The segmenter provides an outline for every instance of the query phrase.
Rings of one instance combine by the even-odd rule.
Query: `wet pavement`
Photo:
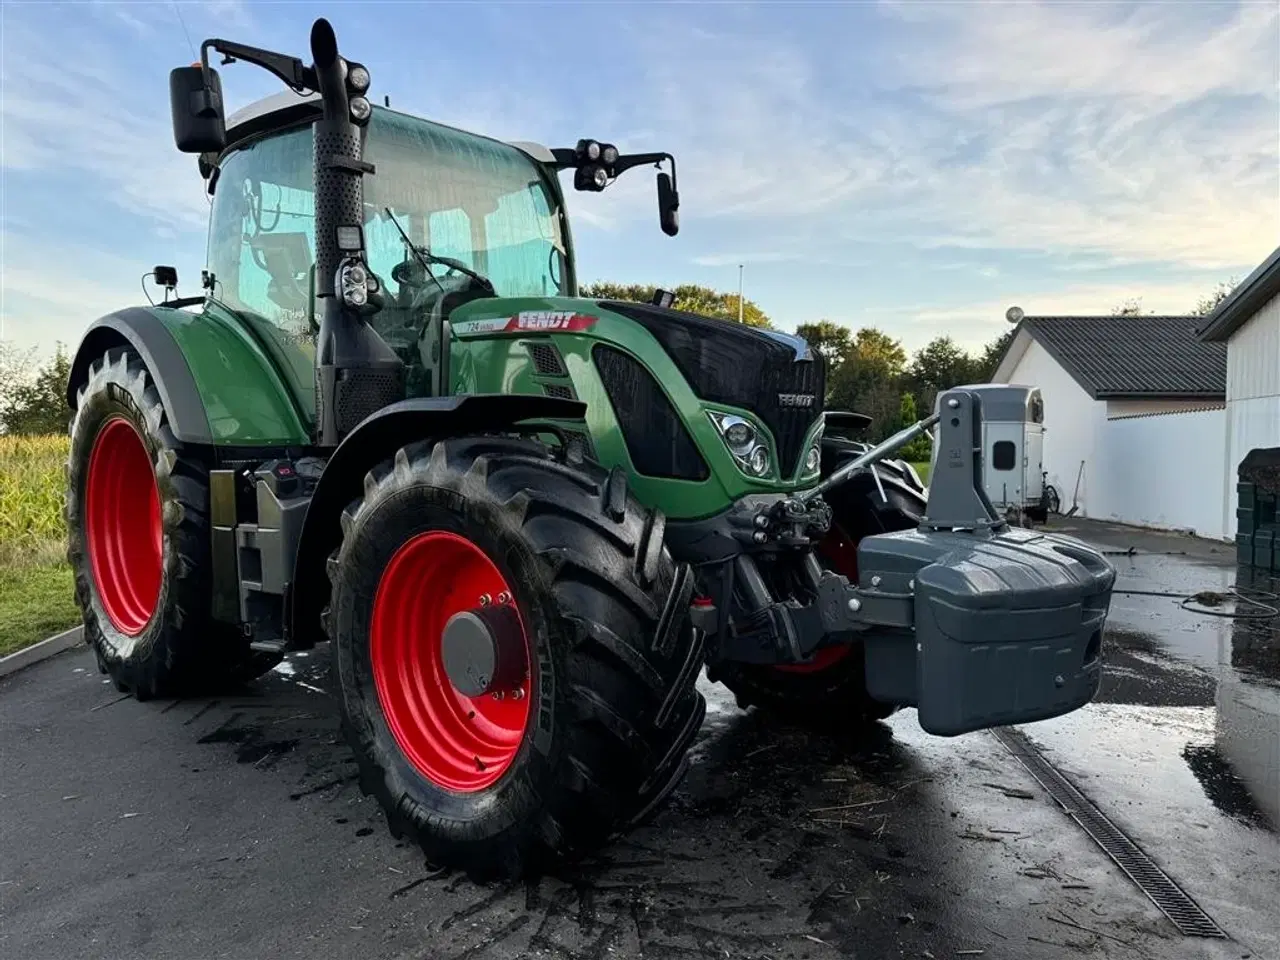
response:
[[[0,956],[23,959],[320,957],[611,960],[615,958],[1027,958],[1280,959],[1280,623],[1249,624],[1187,612],[1175,598],[1117,594],[1110,619],[1103,687],[1094,703],[1070,716],[1020,727],[1032,743],[1162,867],[1229,935],[1224,941],[1183,937],[995,737],[985,732],[945,740],[924,735],[908,710],[858,740],[783,728],[736,708],[724,688],[703,683],[710,705],[690,775],[655,821],[566,875],[509,887],[477,887],[459,876],[429,872],[416,852],[392,840],[374,803],[360,796],[327,693],[327,653],[299,654],[241,696],[205,701],[135,703],[103,682],[86,651],[69,652],[0,683]],[[1122,589],[1188,594],[1247,582],[1227,547],[1077,522],[1066,530],[1113,551]],[[1254,588],[1278,592],[1280,584],[1261,579]]]

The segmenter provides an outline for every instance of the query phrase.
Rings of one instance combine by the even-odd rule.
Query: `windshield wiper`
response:
[[[445,293],[443,286],[430,268],[430,261],[447,266],[474,279],[491,294],[495,293],[492,282],[457,259],[433,254],[426,245],[419,247],[414,244],[389,208],[384,206],[385,212],[400,234],[407,248],[412,251],[441,292]]]

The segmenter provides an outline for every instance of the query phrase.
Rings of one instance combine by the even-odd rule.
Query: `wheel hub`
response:
[[[450,618],[443,631],[441,650],[444,669],[449,681],[458,692],[469,698],[491,693],[517,690],[526,672],[525,639],[519,617],[513,608],[504,605],[484,607],[460,612]]]

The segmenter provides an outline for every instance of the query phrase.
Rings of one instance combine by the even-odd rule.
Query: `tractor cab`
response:
[[[363,156],[377,171],[365,186],[362,218],[368,265],[378,282],[381,305],[367,320],[405,365],[407,396],[441,395],[448,389],[441,366],[443,323],[461,305],[487,297],[555,297],[576,295],[572,248],[552,152],[540,146],[508,144],[382,107],[373,107]],[[288,366],[307,409],[314,410],[313,356],[322,310],[315,279],[315,218],[313,125],[320,108],[318,96],[300,102],[295,94],[261,100],[227,119],[227,147],[215,164],[206,163],[213,200],[208,252],[209,296],[217,304],[234,312],[295,359]]]

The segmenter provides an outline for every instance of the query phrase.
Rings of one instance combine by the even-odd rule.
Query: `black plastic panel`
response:
[[[784,477],[790,475],[800,463],[805,436],[822,410],[826,376],[821,355],[811,350],[807,359],[797,359],[793,348],[755,329],[732,322],[632,302],[606,301],[601,306],[641,323],[663,346],[697,395],[704,400],[748,409],[759,417],[774,435]]]
[[[639,472],[648,476],[700,481],[709,477],[709,469],[663,388],[643,365],[627,353],[599,343],[593,350],[593,359],[617,417],[633,464]]]
[[[563,377],[568,375],[562,358],[557,348],[551,342],[529,341],[526,345],[532,359],[536,373],[541,376]]]

